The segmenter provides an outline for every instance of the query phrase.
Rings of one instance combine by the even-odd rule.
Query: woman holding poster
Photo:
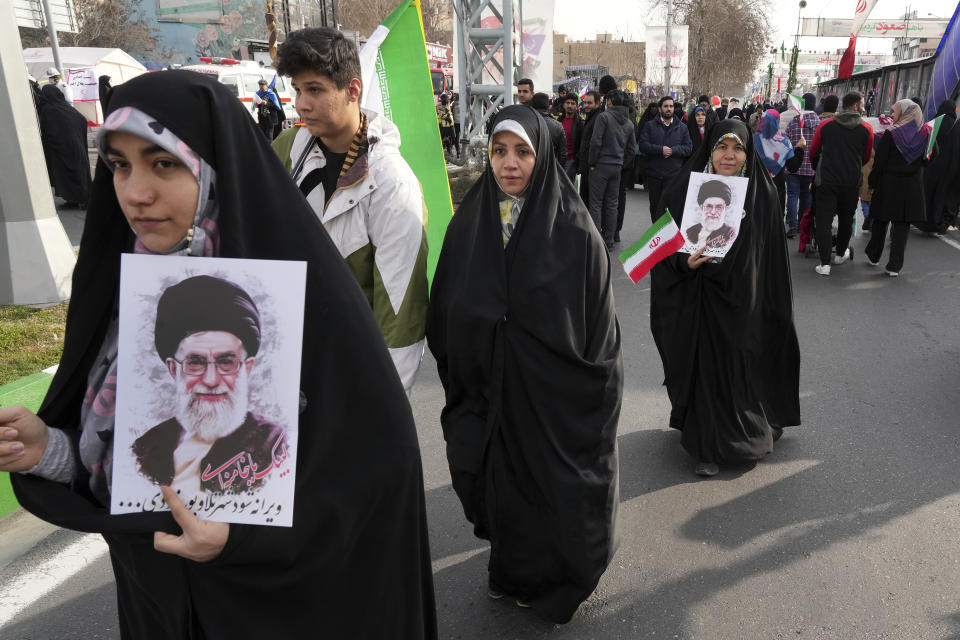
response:
[[[753,140],[744,122],[729,118],[711,127],[705,142],[667,186],[659,207],[658,216],[668,209],[676,216],[683,210],[692,174],[702,173],[749,178],[738,235],[721,262],[708,260],[704,247],[691,254],[677,253],[657,264],[651,272],[651,329],[662,359],[671,407],[670,426],[682,430],[681,445],[695,459],[695,473],[706,477],[718,474],[720,464],[734,464],[757,460],[771,452],[784,427],[799,424],[799,348],[793,320],[791,279],[787,248],[777,192],[767,170],[754,149]]]
[[[0,469],[10,471],[19,504],[49,522],[76,530],[101,533],[109,544],[117,585],[120,631],[124,639],[243,638],[249,637],[436,638],[436,629],[420,458],[411,409],[365,298],[327,235],[240,102],[213,77],[188,71],[168,71],[136,77],[113,90],[99,144],[101,154],[75,272],[62,361],[38,415],[20,407],[0,409]],[[306,262],[302,364],[299,374],[300,415],[287,431],[298,435],[294,514],[290,528],[199,520],[168,486],[138,513],[109,515],[111,476],[114,470],[114,433],[129,427],[114,421],[118,358],[118,311],[122,253],[170,256],[213,257]],[[196,382],[206,377],[235,379],[251,370],[255,361],[225,356],[205,339],[232,339],[231,350],[246,357],[258,351],[261,315],[235,284],[216,284],[220,326],[195,333],[180,330],[184,318],[198,312],[195,305],[176,303],[157,312],[173,319],[154,332],[162,358]],[[174,350],[192,340],[198,356],[179,357]],[[212,300],[208,282],[200,296]],[[273,430],[258,422],[253,431]]]
[[[565,624],[596,587],[613,554],[617,491],[616,429],[620,410],[623,376],[619,329],[612,296],[610,263],[601,237],[569,180],[561,177],[546,125],[535,110],[516,104],[502,110],[492,127],[488,168],[463,200],[447,231],[432,288],[427,334],[447,400],[441,417],[453,485],[478,538],[490,539],[489,596],[497,600],[505,596],[555,622]]]

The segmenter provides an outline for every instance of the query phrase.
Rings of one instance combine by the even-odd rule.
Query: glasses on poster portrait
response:
[[[197,377],[205,375],[209,367],[213,365],[217,373],[224,376],[235,375],[246,360],[237,356],[227,355],[218,357],[212,361],[200,356],[188,356],[182,361],[172,357],[168,359],[175,362],[181,367],[181,369],[184,375],[191,377]]]

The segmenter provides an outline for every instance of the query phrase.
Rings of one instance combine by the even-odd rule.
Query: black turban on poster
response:
[[[800,352],[793,319],[792,292],[789,257],[776,189],[755,149],[746,124],[730,118],[711,126],[705,142],[666,186],[658,208],[657,218],[668,209],[680,225],[691,172],[703,172],[713,149],[724,134],[736,134],[746,147],[748,185],[739,234],[723,260],[692,270],[687,265],[688,254],[676,253],[656,265],[651,272],[651,330],[663,363],[666,385],[672,407],[670,425],[683,431],[682,443],[692,456],[719,463],[758,459],[772,450],[773,427],[797,426],[800,422],[799,393]]]
[[[697,201],[701,206],[705,200],[709,198],[722,198],[728,206],[732,198],[729,186],[725,183],[719,180],[710,180],[703,183],[698,192]]]
[[[117,585],[121,637],[154,640],[281,636],[380,640],[436,638],[437,632],[419,445],[411,408],[366,298],[330,238],[243,105],[217,78],[186,70],[144,74],[115,87],[110,94],[109,110],[134,107],[163,123],[216,171],[215,186],[219,208],[220,258],[305,261],[306,281],[299,390],[306,402],[298,419],[293,527],[230,524],[227,545],[216,559],[202,564],[153,550],[153,531],[181,532],[168,512],[114,515],[88,491],[88,477],[64,485],[31,475],[10,474],[19,503],[34,514],[59,526],[102,534],[108,543]],[[108,167],[99,161],[75,270],[61,362],[38,416],[77,440],[88,377],[117,309],[121,255],[132,250],[134,238],[121,210]]]
[[[518,122],[536,149],[536,161],[514,232],[504,248],[499,207],[502,196],[489,165],[460,204],[446,233],[431,291],[427,339],[436,360],[446,399],[441,418],[453,486],[478,537],[491,539],[490,587],[525,600],[536,612],[558,623],[566,622],[596,587],[613,553],[617,479],[616,436],[623,382],[620,334],[612,296],[610,262],[602,240],[575,189],[554,160],[547,126],[533,109],[516,104],[505,108],[496,119]]]
[[[223,279],[205,275],[186,279],[166,289],[158,301],[155,329],[155,346],[162,361],[172,357],[184,337],[203,331],[223,331],[235,335],[243,344],[248,356],[255,356],[259,348],[261,337],[260,314],[253,300],[240,286]]]

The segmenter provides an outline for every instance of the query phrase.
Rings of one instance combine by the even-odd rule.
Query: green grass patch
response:
[[[37,373],[48,367],[58,363],[62,354],[64,331],[68,302],[41,309],[14,305],[0,308],[0,386]]]

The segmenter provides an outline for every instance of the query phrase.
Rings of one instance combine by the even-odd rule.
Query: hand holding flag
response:
[[[940,126],[944,117],[943,114],[922,125],[921,132],[928,137],[927,147],[925,153],[925,159],[929,160],[932,155]]]

